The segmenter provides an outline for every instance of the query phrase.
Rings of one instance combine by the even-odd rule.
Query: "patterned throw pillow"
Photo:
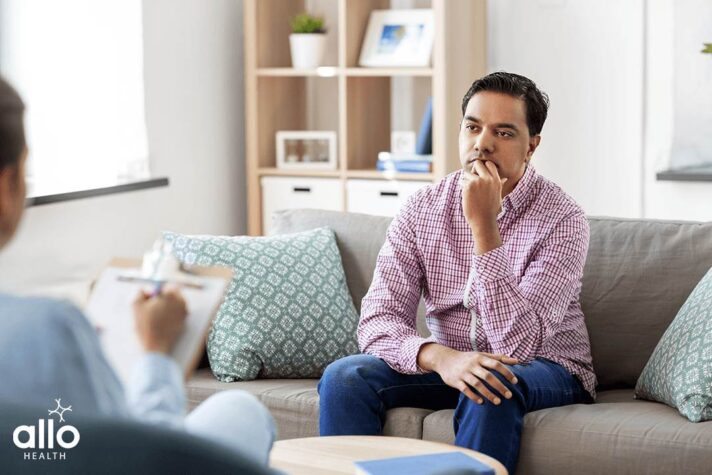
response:
[[[694,289],[660,340],[637,382],[635,393],[637,398],[659,401],[676,408],[684,416],[693,422],[712,420],[712,270],[711,268]]]
[[[235,273],[208,337],[207,348],[212,371],[219,380],[229,382],[261,378],[315,378],[320,376],[327,365],[338,358],[358,352],[356,333],[358,316],[349,293],[334,232],[327,227],[304,232],[266,237],[188,236],[165,232],[164,239],[172,244],[175,255],[181,262],[207,266],[220,265],[232,267]]]

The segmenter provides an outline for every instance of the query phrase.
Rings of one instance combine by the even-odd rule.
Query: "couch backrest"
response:
[[[590,218],[591,240],[584,274],[581,300],[590,337],[595,370],[601,387],[633,386],[661,336],[699,280],[712,265],[712,224],[606,218]],[[275,213],[274,230],[278,233],[296,232],[326,225],[335,231],[351,295],[358,310],[371,281],[378,252],[385,239],[385,234],[391,218],[349,213],[314,210],[289,210]]]
[[[369,288],[374,271],[377,255],[385,240],[386,232],[392,218],[375,216],[363,214],[305,209],[276,211],[273,215],[272,229],[275,234],[281,234],[298,232],[326,226],[334,230],[346,276],[348,286],[356,309],[360,312],[362,299]]]
[[[594,365],[600,386],[633,386],[663,333],[698,282],[712,265],[712,223],[701,223],[603,218],[589,218],[591,233],[590,245],[584,274],[581,300],[591,342]]]

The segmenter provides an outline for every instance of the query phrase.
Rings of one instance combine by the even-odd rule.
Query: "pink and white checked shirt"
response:
[[[436,342],[461,351],[481,351],[510,355],[525,363],[540,356],[560,364],[579,378],[588,392],[595,396],[596,377],[593,371],[589,339],[579,301],[581,282],[589,241],[589,226],[583,210],[557,186],[539,175],[530,165],[513,191],[503,199],[503,206],[497,220],[503,245],[478,257],[474,252],[473,236],[462,212],[460,178],[462,171],[454,172],[435,184],[425,187],[409,198],[389,227],[385,243],[379,253],[371,287],[363,300],[358,332],[360,351],[380,357],[397,371],[407,374],[423,373],[416,361],[420,347],[429,342]],[[423,338],[418,335],[415,322],[421,291],[424,298],[431,337]]]

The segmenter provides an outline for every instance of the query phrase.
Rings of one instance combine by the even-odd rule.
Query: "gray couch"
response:
[[[599,382],[596,404],[570,406],[537,411],[526,415],[517,474],[595,473],[712,473],[712,422],[690,423],[674,409],[662,404],[634,399],[632,388],[659,339],[695,285],[712,265],[712,224],[591,218],[591,242],[585,270],[581,299],[591,340],[594,365]],[[384,240],[390,218],[312,210],[281,211],[274,216],[275,233],[289,233],[327,225],[335,230],[350,291],[357,309],[370,283],[377,254]],[[240,388],[254,393],[270,408],[277,422],[280,439],[318,436],[318,407],[317,380],[259,380],[250,382],[222,383],[215,380],[208,369],[201,369],[188,384],[188,397],[192,407],[219,390]],[[450,443],[454,441],[452,410],[434,411],[401,407],[388,413],[384,434]],[[418,322],[422,333],[427,331],[421,315]]]

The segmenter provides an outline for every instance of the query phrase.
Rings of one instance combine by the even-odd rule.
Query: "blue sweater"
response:
[[[185,399],[181,372],[175,361],[164,355],[148,352],[135,369],[125,391],[102,351],[96,332],[80,310],[70,303],[46,298],[18,297],[0,294],[0,401],[14,402],[51,409],[56,406],[55,399],[61,399],[62,406],[72,405],[72,414],[103,415],[122,417],[133,417],[144,421],[177,427],[183,426]]]

